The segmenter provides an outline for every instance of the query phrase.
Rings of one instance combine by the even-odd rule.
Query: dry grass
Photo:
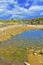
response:
[[[11,37],[21,33],[28,30],[34,30],[39,28],[33,28],[35,27],[31,28],[33,27],[21,26],[14,27],[16,26],[9,28],[2,31],[0,31],[0,42],[4,41],[11,38]]]

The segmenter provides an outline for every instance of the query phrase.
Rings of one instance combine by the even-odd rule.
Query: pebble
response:
[[[30,65],[28,62],[24,62],[25,65]]]

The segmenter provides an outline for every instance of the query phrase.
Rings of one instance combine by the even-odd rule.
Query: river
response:
[[[0,44],[0,46],[3,45],[1,46],[8,44],[14,44],[20,47],[22,46],[26,46],[26,47],[35,45],[36,46],[42,46],[43,48],[43,30],[28,30],[30,31],[26,31],[13,37],[10,39]]]

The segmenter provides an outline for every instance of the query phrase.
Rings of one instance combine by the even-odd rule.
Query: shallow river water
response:
[[[1,44],[0,43],[0,47],[2,45],[10,44],[14,44],[14,43],[19,46],[19,45],[23,44],[21,45],[30,46],[34,45],[38,46],[42,46],[43,48],[43,30],[28,30],[30,31],[26,31],[22,33],[17,35],[6,41]]]

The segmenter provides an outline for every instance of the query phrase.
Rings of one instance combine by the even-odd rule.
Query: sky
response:
[[[43,17],[43,0],[0,0],[0,19],[5,20],[11,19],[18,20],[18,19],[21,20],[27,20],[36,18]]]

